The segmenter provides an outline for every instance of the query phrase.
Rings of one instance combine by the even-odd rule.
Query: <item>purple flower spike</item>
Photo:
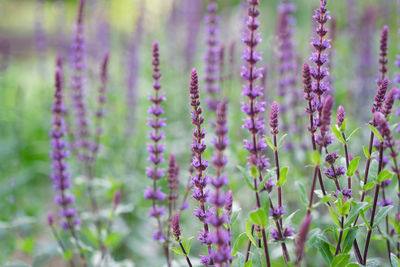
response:
[[[208,197],[208,193],[205,189],[209,179],[204,173],[208,165],[207,161],[203,159],[203,153],[206,148],[204,141],[205,135],[205,131],[202,127],[204,120],[202,113],[202,109],[200,106],[200,99],[198,79],[198,75],[196,69],[193,69],[191,73],[190,92],[190,97],[191,99],[190,104],[193,108],[191,115],[192,123],[195,127],[193,131],[193,142],[191,146],[192,147],[193,155],[192,166],[195,168],[196,172],[192,177],[193,191],[192,197],[196,199],[199,203],[200,207],[198,207],[194,214],[203,223],[204,231],[200,233],[198,240],[201,240],[201,244],[206,243],[210,254],[211,250],[211,242],[209,238],[209,229],[207,221],[205,219],[209,212],[205,206]]]
[[[65,159],[68,157],[67,144],[64,139],[65,133],[64,117],[66,109],[63,100],[63,92],[62,83],[63,77],[61,64],[56,68],[55,79],[55,86],[54,103],[52,107],[53,116],[52,120],[53,126],[50,133],[52,150],[51,152],[52,166],[52,171],[51,178],[53,182],[53,186],[57,193],[55,199],[56,204],[60,206],[60,215],[62,218],[61,223],[64,230],[73,230],[78,223],[77,212],[72,206],[74,200],[74,196],[66,191],[71,187],[71,183],[69,179],[69,170],[68,165]]]
[[[328,95],[330,96],[327,96],[324,102],[322,109],[321,126],[320,124],[321,130],[321,135],[324,137],[329,130],[329,129],[331,122],[332,109],[334,100],[332,96]]]
[[[269,124],[271,128],[271,132],[274,136],[275,135],[279,133],[278,125],[279,127],[279,117],[278,119],[279,113],[279,106],[277,102],[275,101],[274,101],[271,106],[270,115],[270,122]]]
[[[309,230],[312,219],[311,215],[307,214],[305,218],[303,220],[300,226],[298,233],[297,238],[295,241],[295,247],[296,247],[295,251],[296,257],[297,257],[295,263],[299,265],[301,261],[304,254],[304,250],[305,244]]]
[[[179,241],[181,234],[180,225],[179,214],[175,214],[173,217],[172,222],[172,230],[174,235],[177,241],[178,239]]]
[[[317,52],[312,53],[312,57],[309,59],[315,64],[315,68],[311,68],[311,75],[314,80],[312,84],[312,88],[314,93],[318,96],[318,103],[317,108],[319,112],[319,116],[321,116],[320,112],[322,107],[322,97],[325,92],[329,90],[327,82],[323,79],[329,75],[328,69],[322,66],[328,61],[328,56],[326,53],[326,49],[330,48],[330,40],[324,38],[328,31],[325,25],[330,18],[329,13],[326,8],[327,0],[320,0],[320,7],[316,9],[313,18],[317,24],[316,33],[317,37],[312,40],[311,44]]]
[[[345,112],[343,106],[339,106],[337,110],[337,126],[340,127],[341,127],[345,119]]]
[[[209,109],[215,111],[219,102],[216,98],[220,90],[218,83],[219,77],[218,72],[219,74],[218,66],[219,56],[218,23],[219,18],[217,15],[217,0],[211,0],[207,8],[206,22],[207,24],[207,40],[206,42],[207,48],[205,56],[206,65],[205,68],[205,87],[204,89],[209,95],[206,100],[206,104]]]
[[[260,54],[255,49],[257,45],[262,41],[257,31],[259,24],[257,18],[261,12],[256,8],[260,2],[256,0],[251,0],[249,3],[247,27],[248,29],[248,33],[244,34],[242,41],[246,46],[243,57],[248,65],[242,67],[241,75],[248,83],[242,87],[244,88],[242,95],[246,96],[248,100],[248,103],[244,102],[242,104],[242,110],[248,117],[244,120],[245,124],[241,127],[248,130],[252,136],[251,141],[245,139],[245,148],[251,153],[248,159],[249,165],[254,165],[261,170],[270,165],[262,159],[261,155],[267,146],[264,140],[261,136],[264,129],[265,122],[260,113],[264,112],[265,102],[256,100],[263,95],[263,88],[256,85],[256,82],[262,75],[261,69],[256,67],[256,63],[261,60]]]
[[[232,205],[232,191],[229,195],[222,192],[223,186],[228,184],[228,177],[223,173],[223,169],[227,161],[223,154],[224,151],[228,143],[228,140],[226,136],[228,131],[226,124],[227,108],[226,100],[218,104],[217,110],[216,139],[214,140],[215,152],[213,159],[214,166],[216,170],[216,177],[211,182],[215,189],[214,194],[211,195],[210,202],[214,205],[215,211],[206,220],[213,226],[214,230],[210,236],[210,241],[215,244],[217,250],[213,250],[210,256],[216,266],[225,266],[232,258],[230,251],[230,245],[231,239],[230,232],[223,227],[223,224],[229,222],[229,217],[227,216],[231,213]],[[222,213],[220,212],[224,206],[227,210],[228,214]],[[231,203],[227,203],[228,200]]]
[[[381,65],[379,70],[381,74],[381,76],[378,80],[378,85],[380,85],[380,82],[384,79],[387,72],[387,67],[388,61],[387,57],[388,43],[388,26],[386,25],[384,25],[382,29],[381,35],[380,38],[380,55],[379,64]]]
[[[383,114],[379,112],[375,112],[374,115],[373,119],[374,123],[379,131],[383,138],[390,138],[391,131],[388,123],[386,119]]]
[[[178,198],[177,190],[179,189],[179,181],[178,177],[179,173],[179,165],[176,161],[175,156],[171,153],[169,160],[168,169],[167,171],[168,177],[166,180],[168,184],[169,193],[168,198],[169,205],[174,209],[176,208],[176,201]]]
[[[393,106],[397,91],[400,90],[396,87],[393,87],[389,92],[385,100],[384,105],[383,114],[384,112],[385,117],[387,117],[391,114]]]
[[[372,113],[379,112],[383,111],[381,110],[385,99],[385,95],[387,91],[389,81],[386,79],[384,79],[380,84],[380,85],[374,98],[373,108],[371,110]]]
[[[148,113],[153,116],[149,118],[148,125],[152,128],[147,138],[151,141],[148,145],[148,150],[149,154],[148,161],[151,165],[147,168],[146,173],[149,178],[153,181],[152,186],[147,189],[144,193],[145,199],[152,199],[152,207],[150,211],[150,216],[156,218],[158,222],[158,228],[153,236],[153,240],[165,240],[165,237],[159,217],[163,215],[165,211],[164,207],[157,204],[157,202],[163,202],[165,198],[165,194],[161,190],[161,188],[157,188],[157,180],[164,177],[164,169],[160,168],[160,164],[164,163],[164,144],[160,142],[163,140],[164,136],[162,129],[165,125],[165,119],[160,117],[164,112],[164,111],[161,105],[165,100],[165,95],[160,93],[161,87],[160,80],[162,76],[160,70],[159,49],[159,45],[157,41],[154,41],[152,47],[152,52],[153,58],[152,62],[153,68],[153,72],[152,76],[154,81],[153,86],[154,93],[149,96],[149,99],[152,104],[149,108]]]
[[[393,200],[387,198],[385,199],[381,199],[383,200],[379,201],[378,205],[382,207],[389,206],[393,205]]]
[[[73,148],[78,149],[78,158],[84,162],[89,162],[90,160],[89,152],[90,146],[89,135],[90,137],[89,128],[89,121],[87,117],[87,112],[85,100],[85,73],[86,69],[85,56],[85,43],[84,34],[83,15],[85,0],[80,0],[80,3],[78,13],[77,22],[75,26],[75,33],[72,48],[72,75],[71,79],[72,99],[75,111],[75,118],[76,130],[75,134],[77,138],[76,144],[73,144]]]
[[[47,214],[47,222],[50,227],[52,227],[54,224],[54,216],[53,212],[49,211]]]

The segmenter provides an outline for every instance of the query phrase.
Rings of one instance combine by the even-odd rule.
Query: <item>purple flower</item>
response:
[[[381,199],[383,200],[379,201],[378,205],[382,207],[389,206],[393,205],[393,201],[391,199],[385,198],[387,199]]]
[[[381,135],[385,138],[390,138],[391,131],[387,121],[383,114],[379,112],[375,112],[374,115],[373,121]]]
[[[192,197],[198,201],[200,205],[194,214],[204,225],[204,231],[200,233],[198,240],[200,240],[202,246],[205,242],[209,247],[211,246],[208,237],[208,225],[205,219],[209,212],[205,206],[209,193],[205,189],[210,179],[202,173],[206,170],[208,163],[202,157],[206,147],[203,140],[205,137],[205,131],[202,127],[204,120],[202,113],[202,109],[200,106],[200,98],[198,82],[198,75],[196,69],[193,69],[191,73],[190,92],[190,96],[191,100],[190,103],[193,109],[191,115],[192,123],[195,127],[193,131],[193,143],[191,144],[193,155],[192,165],[196,171],[192,177],[193,191]]]
[[[168,169],[167,171],[168,177],[166,180],[168,184],[169,193],[168,197],[168,201],[175,207],[176,205],[176,201],[178,197],[177,191],[179,188],[179,181],[178,177],[179,173],[179,165],[176,161],[175,156],[171,153],[169,160]]]
[[[335,167],[333,166],[329,168],[324,167],[324,173],[328,178],[333,179],[337,179],[341,176],[345,174],[345,171],[343,166]]]
[[[172,231],[177,241],[178,240],[180,239],[181,232],[180,227],[179,214],[175,214],[173,217],[172,222]]]
[[[384,79],[380,84],[376,94],[374,98],[373,108],[371,110],[372,113],[374,113],[378,111],[380,112],[383,110],[381,110],[385,99],[385,95],[387,91],[389,81],[386,79]]]
[[[71,207],[74,201],[74,196],[66,191],[72,186],[69,179],[69,170],[68,165],[65,159],[68,155],[67,144],[64,140],[65,132],[65,128],[64,117],[66,109],[63,102],[62,73],[61,63],[56,69],[55,78],[55,86],[54,103],[52,107],[52,111],[53,115],[52,120],[53,127],[50,133],[52,150],[51,149],[52,169],[51,178],[53,182],[53,186],[57,193],[55,199],[56,204],[60,205],[60,215],[62,218],[61,224],[65,230],[69,229],[72,230],[79,221],[77,218],[77,211],[72,207]]]
[[[296,258],[297,256],[295,263],[299,265],[301,261],[304,253],[304,250],[305,244],[309,230],[312,219],[311,215],[307,214],[305,218],[303,220],[300,226],[298,233],[297,238],[295,241],[295,250]]]
[[[280,206],[275,208],[270,208],[270,216],[274,218],[275,220],[279,220],[281,217],[281,216],[286,214],[285,208],[284,206]]]
[[[384,25],[381,32],[380,41],[380,51],[379,56],[380,54],[379,63],[381,65],[379,70],[381,74],[381,75],[378,81],[378,86],[382,80],[385,79],[385,76],[387,72],[387,65],[388,61],[387,57],[388,43],[388,26],[386,25]]]
[[[337,110],[337,126],[340,127],[341,127],[345,119],[345,112],[343,106],[340,105]]]
[[[274,101],[271,106],[270,117],[270,122],[269,124],[271,128],[271,132],[274,136],[275,135],[279,133],[278,125],[279,127],[279,106],[277,102],[275,101]]]
[[[54,224],[54,216],[53,212],[49,211],[47,214],[47,222],[50,227],[52,227]]]
[[[207,7],[207,14],[205,20],[207,24],[206,33],[207,34],[206,41],[207,49],[205,55],[205,63],[206,61],[205,70],[205,87],[204,89],[209,95],[206,100],[207,107],[211,110],[216,110],[218,104],[217,95],[220,90],[218,83],[219,77],[219,65],[218,63],[219,59],[219,55],[218,24],[219,18],[217,15],[217,0],[210,0],[210,1]]]
[[[385,100],[384,105],[383,114],[384,112],[385,117],[387,117],[391,114],[395,98],[396,94],[399,89],[397,87],[393,87],[389,92]]]
[[[288,226],[287,228],[286,226],[282,233],[281,235],[276,228],[273,228],[271,231],[271,235],[274,240],[278,241],[282,241],[289,237],[292,237],[294,234],[294,228]]]
[[[346,200],[351,198],[353,197],[352,193],[352,189],[343,188],[341,191],[337,190],[335,194],[333,195],[336,197],[338,197],[340,192],[343,195],[343,198],[346,202]]]

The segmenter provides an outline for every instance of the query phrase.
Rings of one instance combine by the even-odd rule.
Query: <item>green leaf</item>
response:
[[[272,142],[273,141],[269,138],[271,137],[265,136],[267,143],[270,148],[275,151],[277,149]]]
[[[354,241],[355,240],[358,229],[357,227],[354,227],[349,229],[345,238],[343,242],[343,248],[342,252],[344,253],[348,253],[351,249]]]
[[[242,209],[238,209],[238,210],[233,211],[230,219],[230,225],[234,225],[238,218],[240,214],[241,210]]]
[[[321,165],[321,156],[319,152],[318,151],[314,151],[312,155],[312,163],[314,163],[316,165]]]
[[[247,235],[244,231],[244,233],[242,233],[238,236],[234,242],[232,253],[233,256],[236,256],[240,242],[241,242],[245,239],[247,239]]]
[[[347,144],[346,143],[341,133],[337,127],[336,125],[331,125],[331,129],[335,136],[337,140],[343,144]]]
[[[346,128],[346,125],[347,119],[344,119],[343,123],[342,124],[339,129],[341,132],[345,132]]]
[[[371,158],[371,156],[369,152],[368,147],[367,149],[364,145],[363,147],[363,150],[364,154],[367,159]]]
[[[360,127],[358,128],[351,132],[351,133],[347,138],[347,143],[349,141],[356,132],[358,132],[358,130],[362,129]]]
[[[369,124],[367,124],[367,125],[376,136],[380,141],[381,142],[385,141],[384,140],[383,138],[377,129],[373,126]]]
[[[281,136],[278,142],[278,148],[281,148],[285,139],[287,136],[287,134],[285,134]]]
[[[349,227],[355,220],[359,215],[360,211],[361,210],[366,206],[369,204],[365,202],[361,202],[363,203],[358,203],[354,206],[352,208],[350,211],[348,216],[345,222],[344,227],[345,228]]]
[[[393,253],[391,253],[391,261],[392,267],[400,267],[400,259]]]
[[[69,250],[65,250],[63,253],[63,258],[66,260],[70,260],[72,257],[72,252]]]
[[[319,238],[317,243],[317,247],[323,258],[328,265],[331,265],[333,259],[333,255],[330,249],[330,244],[324,240],[320,238]]]
[[[362,186],[364,187],[362,188],[364,191],[368,191],[374,188],[375,186],[375,182],[372,182],[368,183]]]
[[[21,240],[20,241],[20,247],[21,251],[25,252],[29,254],[32,254],[34,249],[35,241],[34,237],[28,237],[28,238]]]
[[[182,255],[183,256],[184,255],[182,251],[181,252],[181,248],[177,249],[179,248],[172,247],[171,249],[178,255]]]
[[[335,256],[335,257],[332,262],[331,267],[345,267],[346,265],[350,260],[350,255],[348,254],[342,254]]]
[[[351,263],[346,266],[347,267],[359,267],[360,265],[356,263]]]
[[[308,201],[306,191],[304,187],[304,185],[297,181],[296,184],[296,186],[300,195],[300,198],[304,204],[308,204]]]
[[[361,211],[360,209],[360,215],[362,218],[368,229],[371,229],[371,227],[368,221],[365,217],[365,213],[363,213],[367,210],[366,209],[362,209]],[[366,207],[368,208],[371,206]]]
[[[255,210],[250,212],[249,215],[251,221],[255,224],[259,226],[266,227],[268,224],[268,216],[267,218],[264,209],[260,208],[259,208]]]
[[[191,246],[193,238],[194,237],[191,237],[187,239],[186,238],[182,238],[181,241],[184,248],[186,252],[186,254],[190,255],[188,254],[190,254]]]
[[[280,177],[278,183],[277,181],[277,186],[283,186],[287,178],[288,168],[289,167],[284,167],[280,169]]]
[[[354,172],[358,169],[360,158],[361,157],[356,157],[352,159],[349,165],[349,167],[346,173],[347,176],[353,176]]]
[[[248,186],[252,191],[256,191],[256,190],[253,183],[254,181],[255,180],[251,178],[248,174],[249,173],[245,170],[246,169],[240,166],[237,166],[238,170],[239,169],[243,176],[245,181]]]
[[[369,174],[370,174],[371,179],[375,181],[377,179],[378,169],[378,161],[374,160],[372,160],[370,166]]]
[[[252,165],[251,168],[251,176],[254,178],[258,178],[259,176],[259,172],[256,166]]]
[[[115,246],[122,240],[123,236],[119,233],[113,232],[108,235],[104,241],[105,246],[108,247],[110,246],[111,247]]]
[[[328,206],[329,211],[333,220],[338,227],[340,227],[339,219],[338,218],[336,213],[332,208]]]
[[[389,205],[391,206],[386,206],[381,208],[377,213],[375,217],[374,223],[373,227],[374,227],[380,224],[381,221],[386,217],[388,213],[393,207],[393,206]]]
[[[251,230],[252,226],[250,221],[248,220],[246,220],[246,234],[249,239],[253,244],[256,248],[257,246],[257,244],[251,232]]]
[[[381,183],[392,178],[394,174],[389,171],[385,169],[386,170],[382,170],[379,174],[377,180],[378,183]]]
[[[245,263],[244,267],[253,267],[252,260],[253,259],[250,259]]]
[[[345,201],[347,202],[342,203],[338,209],[338,214],[341,216],[345,216],[349,213],[351,205],[350,201]]]

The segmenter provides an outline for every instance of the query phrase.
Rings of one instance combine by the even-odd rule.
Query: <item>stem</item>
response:
[[[192,267],[192,265],[188,255],[185,249],[180,240],[178,240],[178,241],[183,253],[184,253],[185,257],[189,267]]]
[[[270,261],[269,256],[268,246],[266,240],[267,240],[265,230],[263,226],[262,230],[263,242],[264,247],[264,251],[266,258],[267,266],[270,267],[271,265]]]
[[[62,252],[65,254],[66,250],[65,246],[57,233],[57,232],[54,226],[50,226],[52,233],[54,237]],[[70,267],[74,267],[76,266],[72,260],[72,257],[69,261],[69,264],[72,266]]]
[[[342,132],[342,136],[345,142],[344,147],[346,163],[347,170],[349,167],[350,160],[349,159],[348,148],[345,134],[346,133]],[[347,183],[348,181],[348,188],[351,189],[352,187],[351,180],[351,176],[348,176]]]
[[[388,239],[386,239],[386,243],[388,256],[389,261],[391,264],[391,252],[390,243]],[[385,218],[386,229],[386,233],[389,237],[389,234],[390,236],[389,229],[388,214]],[[382,192],[383,200],[386,201],[385,190],[385,189],[382,185]]]
[[[341,219],[341,227],[339,236],[337,246],[336,245],[335,257],[338,254],[341,249],[340,250],[340,246],[343,234],[343,228],[344,220],[344,216],[342,216]]]

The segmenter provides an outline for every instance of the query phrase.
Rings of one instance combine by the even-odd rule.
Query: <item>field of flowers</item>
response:
[[[366,266],[400,266],[400,60],[400,1],[390,0],[38,0],[1,0],[0,8],[0,265],[8,267],[41,266],[105,266],[120,267],[143,266],[227,266],[260,267],[280,266],[343,267]]]

